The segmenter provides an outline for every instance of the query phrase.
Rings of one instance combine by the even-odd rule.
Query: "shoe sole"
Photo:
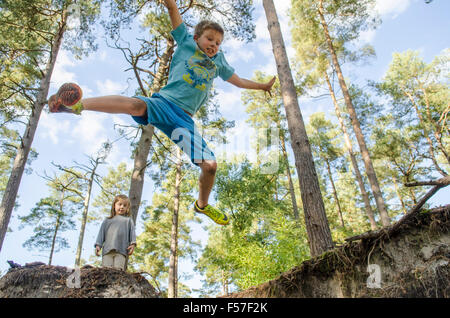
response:
[[[74,105],[80,101],[82,97],[82,91],[80,87],[76,84],[74,83],[64,83],[59,89],[56,95],[61,104],[69,107]]]

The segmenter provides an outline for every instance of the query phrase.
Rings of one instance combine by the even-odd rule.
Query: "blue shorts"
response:
[[[146,102],[147,108],[147,113],[142,116],[131,116],[138,123],[144,125],[150,124],[162,131],[167,136],[190,157],[191,160],[196,166],[204,160],[216,160],[213,152],[208,147],[205,141],[202,137],[193,120],[184,110],[172,102],[155,93],[151,98],[140,96],[134,96]]]

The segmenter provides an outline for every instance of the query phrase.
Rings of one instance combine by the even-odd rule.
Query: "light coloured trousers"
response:
[[[126,258],[125,256],[113,250],[102,256],[102,266],[105,267],[110,267],[125,270]]]

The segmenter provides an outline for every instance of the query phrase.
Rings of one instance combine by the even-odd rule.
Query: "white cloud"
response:
[[[93,90],[87,86],[85,85],[81,85],[80,83],[80,87],[82,90],[83,96],[82,96],[83,98],[92,97]]]
[[[383,18],[389,18],[394,19],[400,14],[405,11],[414,0],[398,0],[394,1],[390,0],[376,0],[374,8],[374,12],[372,12],[373,17],[377,15]],[[376,33],[376,30],[369,30],[361,32],[361,33],[357,41],[360,41],[366,43],[371,43],[375,37]]]
[[[83,152],[87,154],[92,154],[96,152],[100,149],[102,143],[107,140],[107,134],[106,130],[104,126],[104,120],[110,125],[110,121],[106,121],[107,117],[111,115],[107,114],[90,112],[84,111],[82,117],[81,115],[75,124],[73,131],[72,129],[71,137],[78,140],[80,146]]]
[[[220,105],[220,111],[223,116],[227,117],[231,115],[241,111],[241,89],[230,85],[230,90],[217,89],[218,94],[217,99]]]
[[[99,60],[103,62],[106,61],[107,61],[108,54],[107,53],[105,50],[102,50],[96,53],[98,56]]]
[[[270,36],[267,25],[267,20],[261,1],[257,1],[256,7],[261,9],[255,22],[255,30],[258,52],[262,54],[266,57],[273,57],[273,51]],[[289,18],[288,14],[290,7],[290,1],[274,1],[284,42],[290,61],[295,54],[295,51],[292,47],[291,42],[292,44],[289,22]]]
[[[65,136],[69,134],[70,128],[70,120],[62,120],[63,115],[59,114],[49,114],[46,112],[42,112],[41,117],[39,122],[39,126],[40,138],[45,140],[50,139],[53,144],[58,144],[61,136]]]
[[[269,40],[270,42],[270,37],[269,32],[267,26],[267,22],[266,17],[264,13],[262,13],[255,22],[255,31],[256,39],[259,40]]]
[[[119,144],[113,144],[111,151],[106,160],[110,166],[112,166],[117,167],[120,163],[124,162],[127,166],[129,170],[129,168],[134,166],[134,162],[131,158],[131,152],[130,147],[125,145]]]
[[[127,87],[127,85],[123,83],[119,82],[115,82],[109,79],[102,81],[96,80],[97,90],[98,90],[100,95],[104,96],[105,95],[115,95],[119,94],[120,95]]]
[[[396,1],[388,0],[377,0],[375,6],[375,10],[382,16],[386,16],[391,15],[393,19],[394,18],[398,16],[398,14],[402,13],[403,12],[408,8],[412,1],[413,0],[394,0]]]
[[[226,131],[227,144],[221,143],[216,143],[212,145],[212,149],[215,153],[219,163],[224,162],[231,162],[234,158],[238,157],[242,158],[246,157],[250,162],[256,164],[256,163],[269,164],[269,166],[265,166],[263,173],[275,173],[278,169],[279,165],[277,152],[279,152],[279,133],[275,130],[271,130],[269,138],[259,139],[264,136],[269,136],[267,131],[263,129],[254,130],[243,118],[242,120],[237,121],[236,126]],[[261,151],[257,156],[256,151],[258,141]],[[269,149],[265,148],[268,146],[270,147]]]
[[[318,112],[322,112],[326,114],[327,116],[329,115],[334,116],[331,114],[334,114],[334,110],[333,105],[326,101],[318,101],[313,98],[307,97],[300,97],[299,100],[299,105],[305,125],[309,123],[309,119],[311,115]]]
[[[95,63],[103,62],[108,63],[115,63],[114,59],[111,59],[111,52],[108,52],[104,49],[99,49],[93,52],[90,52],[88,56],[85,56],[80,60],[76,62],[83,65],[89,65]]]
[[[269,39],[265,41],[259,41],[257,45],[258,49],[259,49],[259,53],[261,53],[267,58],[273,57],[273,52],[272,45]]]
[[[259,70],[265,74],[270,74],[277,75],[277,71],[276,64],[273,58],[272,58],[269,63],[268,63],[261,67],[259,67]]]
[[[49,92],[49,96],[55,93],[61,85],[67,82],[74,82],[79,84],[83,92],[83,98],[90,97],[92,96],[93,90],[87,86],[82,84],[78,81],[76,73],[69,71],[70,68],[74,68],[81,63],[86,63],[87,60],[91,59],[93,60],[95,58],[89,57],[81,61],[75,60],[69,52],[62,50],[58,54],[57,60],[52,74],[50,87]],[[104,53],[94,54],[98,60],[103,61],[106,55],[105,51],[102,52]],[[113,86],[108,82],[109,86],[105,85],[107,87]]]
[[[274,1],[276,10],[280,25],[281,30],[285,41],[290,40],[290,35],[289,18],[287,14],[289,10],[290,6],[290,1]],[[261,9],[260,15],[257,13],[259,16],[255,22],[255,32],[257,40],[269,40],[270,42],[270,37],[267,25],[267,21],[265,13],[263,8],[262,3],[258,3],[254,6]]]
[[[241,61],[248,62],[254,58],[255,58],[254,52],[245,49],[245,43],[234,38],[231,38],[224,43],[223,47],[226,52],[226,57],[227,61],[231,64],[237,61]]]
[[[76,77],[75,73],[69,71],[66,69],[75,66],[75,61],[67,51],[60,50],[58,54],[57,60],[52,74],[51,81],[51,86],[55,90],[64,83],[69,82],[76,82]]]
[[[374,29],[370,30],[369,30],[361,32],[359,37],[357,41],[360,42],[360,41],[364,43],[371,43],[375,37],[376,33],[376,30],[372,30]]]

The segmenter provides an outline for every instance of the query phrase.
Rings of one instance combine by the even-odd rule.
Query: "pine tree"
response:
[[[280,28],[273,1],[269,0],[264,0],[263,3],[267,18],[269,31],[274,52],[286,113],[292,146],[295,158],[295,162],[299,179],[304,213],[311,251],[311,256],[316,256],[332,248],[333,244],[317,177],[309,143],[301,113],[298,104],[296,91]]]
[[[353,30],[362,30],[366,25],[366,20],[368,15],[366,11],[371,0],[366,3],[361,3],[361,1],[356,1],[348,0],[336,5],[334,3],[328,4],[325,12],[324,0],[319,0],[317,11],[320,23],[322,25],[332,62],[337,74],[339,82],[350,117],[353,127],[361,152],[365,166],[367,175],[370,182],[383,226],[388,226],[390,221],[381,190],[364,137],[363,133],[360,127],[359,123],[346,82],[343,75],[331,34],[329,30],[329,25],[325,18],[325,14],[329,14],[333,18],[343,18],[349,12],[353,12],[354,17],[353,22],[355,24],[350,27]],[[347,31],[346,36],[351,38],[351,33]]]
[[[309,123],[307,130],[309,134],[312,148],[315,155],[325,166],[330,183],[332,192],[334,199],[334,204],[337,209],[341,224],[342,227],[345,228],[345,223],[343,217],[343,213],[336,188],[334,179],[335,179],[334,173],[332,173],[331,166],[335,161],[343,155],[339,144],[339,140],[336,140],[338,135],[337,127],[332,124],[331,121],[327,120],[324,113],[315,113],[310,116]]]
[[[65,172],[49,180],[48,185],[50,189],[50,196],[42,199],[38,202],[29,215],[19,218],[22,223],[21,228],[26,225],[30,225],[34,226],[34,235],[23,244],[26,247],[31,248],[36,247],[40,249],[50,249],[49,261],[48,264],[51,265],[53,256],[60,248],[66,248],[69,246],[67,240],[58,236],[62,232],[74,228],[75,225],[72,219],[73,215],[80,209],[81,204],[81,199],[69,189],[72,188],[81,187],[78,178],[70,173]]]
[[[45,104],[46,104],[50,81],[60,48],[64,45],[63,36],[68,34],[71,44],[63,47],[70,49],[79,55],[84,52],[88,52],[95,48],[92,39],[90,26],[99,12],[99,1],[78,3],[81,14],[79,18],[80,23],[75,36],[70,36],[68,32],[69,6],[73,4],[73,0],[60,1],[56,2],[47,0],[28,0],[20,1],[6,0],[1,2],[0,21],[1,27],[10,29],[12,36],[24,31],[30,37],[31,41],[18,42],[23,46],[9,50],[13,54],[19,52],[24,54],[28,60],[25,65],[33,69],[29,72],[34,74],[32,79],[39,79],[31,87],[26,85],[27,81],[20,83],[14,83],[15,90],[20,92],[27,101],[28,122],[25,128],[20,146],[17,150],[12,169],[2,200],[0,208],[0,249],[1,249],[17,195],[20,183],[30,151],[41,113]],[[9,34],[7,30],[2,29],[2,34]],[[36,44],[37,38],[42,39]]]
[[[397,118],[402,117],[410,119],[410,125],[414,125],[416,129],[420,131],[427,144],[428,155],[432,162],[435,169],[443,176],[448,176],[448,169],[444,168],[450,163],[448,139],[449,132],[445,122],[441,119],[448,108],[448,99],[450,95],[450,91],[445,81],[448,76],[446,72],[449,59],[449,50],[446,50],[443,54],[435,58],[430,64],[426,64],[419,56],[418,52],[411,51],[393,54],[393,59],[382,82],[377,85],[378,89],[393,102],[392,112]],[[438,160],[440,155],[442,159]]]

